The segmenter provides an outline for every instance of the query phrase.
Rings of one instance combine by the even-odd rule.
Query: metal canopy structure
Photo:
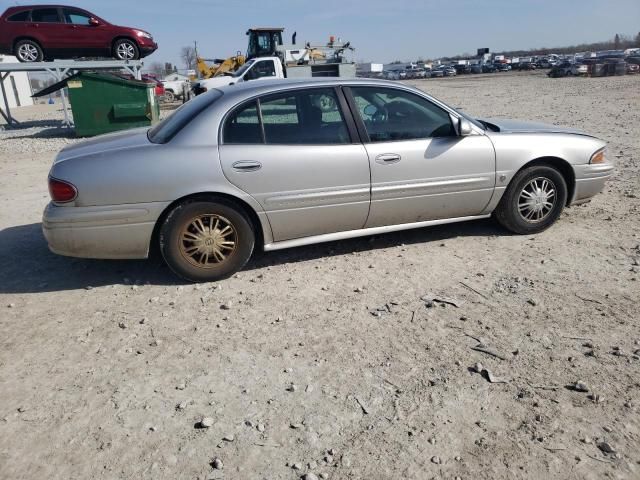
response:
[[[134,76],[137,80],[141,80],[141,70],[143,66],[143,62],[139,60],[121,61],[63,61],[43,62],[21,63],[4,63],[0,62],[0,82],[4,103],[4,110],[0,106],[0,114],[5,120],[9,127],[19,123],[11,114],[7,95],[5,90],[4,81],[12,72],[46,72],[50,74],[59,82],[68,76],[72,75],[80,71],[115,70],[124,70]],[[61,90],[61,98],[64,115],[64,124],[71,127],[71,121],[69,118],[64,90]]]

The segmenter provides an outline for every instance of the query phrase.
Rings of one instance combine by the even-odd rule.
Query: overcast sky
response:
[[[492,51],[559,46],[610,39],[617,33],[635,35],[640,31],[640,0],[343,0],[107,0],[78,0],[70,4],[87,9],[115,24],[142,28],[151,32],[159,43],[159,49],[146,62],[172,62],[183,68],[179,55],[181,47],[198,41],[200,55],[209,58],[232,56],[238,50],[245,52],[247,44],[246,29],[252,26],[285,26],[285,43],[290,42],[292,32],[297,31],[298,42],[325,43],[331,34],[350,41],[356,49],[354,60],[381,62],[436,57],[474,51],[481,47],[489,47]],[[32,4],[37,2],[0,0],[0,9],[17,4]]]

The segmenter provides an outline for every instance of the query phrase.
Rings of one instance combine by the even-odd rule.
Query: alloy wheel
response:
[[[116,54],[120,59],[125,60],[129,60],[135,58],[135,47],[131,43],[127,42],[121,42],[116,49]]]
[[[556,203],[556,186],[550,179],[543,177],[538,177],[533,179],[524,186],[520,193],[518,200],[518,210],[522,218],[529,223],[538,223],[544,220],[553,210]]]
[[[27,43],[23,43],[18,49],[18,54],[19,58],[25,62],[34,62],[38,59],[39,53],[37,48],[33,44]]]

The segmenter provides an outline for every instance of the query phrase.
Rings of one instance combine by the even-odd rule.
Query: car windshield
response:
[[[212,89],[206,94],[200,95],[184,104],[168,117],[149,130],[147,134],[149,141],[160,144],[167,143],[191,121],[223,95],[221,91],[216,89]]]
[[[241,67],[232,74],[231,76],[235,78],[241,77],[255,62],[255,58],[247,62]]]

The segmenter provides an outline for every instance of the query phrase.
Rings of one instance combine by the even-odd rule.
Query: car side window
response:
[[[34,9],[32,12],[32,22],[41,23],[60,23],[60,19],[59,17],[57,8],[42,8],[40,9]]]
[[[275,77],[276,73],[273,61],[269,60],[256,62],[246,75],[244,80],[250,80],[267,77]]]
[[[457,136],[448,112],[424,98],[409,92],[390,88],[366,87],[352,87],[351,90],[359,113],[363,121],[371,142],[379,142]]]
[[[260,105],[265,136],[266,144],[345,144],[350,143],[349,133],[334,89],[330,88],[321,88],[298,91],[266,96],[260,99]]]
[[[259,144],[263,143],[260,121],[256,102],[253,101],[241,106],[228,117],[224,125],[223,132],[223,142],[226,144]]]
[[[91,17],[87,14],[81,11],[72,9],[65,8],[63,11],[64,18],[66,23],[69,24],[89,26]]]
[[[30,11],[26,10],[15,14],[8,18],[8,21],[13,22],[23,22],[28,21]]]

